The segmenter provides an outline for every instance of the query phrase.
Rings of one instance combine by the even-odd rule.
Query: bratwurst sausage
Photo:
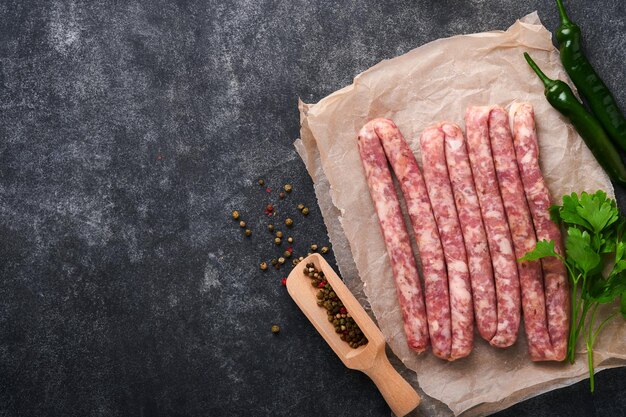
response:
[[[526,326],[530,356],[533,361],[551,360],[560,361],[565,358],[567,346],[567,334],[569,326],[570,299],[566,268],[559,259],[551,257],[542,259],[543,283],[537,284],[526,290],[526,297],[522,286],[523,297],[533,299],[532,305],[537,309],[537,321],[533,327]],[[564,254],[560,229],[549,217],[550,195],[539,166],[539,149],[532,105],[525,103],[515,103],[510,110],[516,159],[535,230],[537,240],[555,241],[555,251],[560,254]],[[529,320],[524,308],[525,322]],[[547,326],[548,340],[545,335]]]
[[[366,124],[359,133],[358,145],[370,192],[376,210],[390,260],[395,281],[398,299],[402,310],[405,331],[409,345],[413,350],[420,352],[426,349],[430,336],[433,352],[436,356],[446,359],[450,358],[451,346],[449,297],[444,257],[439,236],[425,185],[414,156],[396,125],[390,119],[374,119]],[[415,261],[397,196],[388,166],[388,161],[394,171],[402,189],[421,255],[426,297],[430,302],[426,309]],[[433,306],[433,300],[439,300]]]
[[[441,128],[445,134],[445,153],[448,172],[464,240],[469,270],[476,325],[480,335],[487,341],[491,340],[496,333],[497,320],[496,299],[492,266],[487,240],[475,187],[464,137],[460,127],[454,124],[442,123]]]
[[[510,231],[507,221],[493,160],[489,134],[489,121],[492,107],[468,107],[465,117],[467,142],[470,162],[487,237],[494,272],[497,306],[497,324],[496,333],[489,342],[493,346],[503,348],[510,346],[516,341],[519,327],[521,313],[520,308],[520,299],[519,280]]]
[[[425,182],[441,240],[447,269],[451,318],[452,342],[450,360],[454,360],[469,355],[473,347],[473,308],[469,274],[465,246],[453,195],[452,188],[446,162],[444,125],[449,128],[448,124],[442,123],[425,129],[420,138],[423,171]],[[431,304],[435,302],[444,303],[448,300],[431,300]]]
[[[508,115],[504,109],[496,106],[490,114],[490,136],[495,166],[506,213],[512,237],[516,257],[520,258],[536,246],[536,238],[529,208],[527,203],[515,153]],[[526,261],[517,263],[519,276],[524,324],[530,356],[534,360],[539,354],[551,356],[552,349],[546,323],[545,308],[545,303],[541,265],[539,261]]]

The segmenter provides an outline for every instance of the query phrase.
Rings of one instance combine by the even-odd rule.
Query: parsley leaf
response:
[[[619,216],[615,201],[607,199],[606,194],[604,191],[599,191],[592,195],[586,193],[582,193],[580,199],[579,204],[576,208],[577,214],[589,224],[593,233],[600,233],[608,226],[614,223],[618,220]]]
[[[524,261],[534,261],[542,258],[549,257],[557,257],[562,258],[555,251],[555,245],[554,241],[541,240],[536,243],[536,247],[531,251],[527,252],[524,256],[518,259],[519,262]]]
[[[582,231],[574,227],[568,228],[568,233],[565,246],[566,247],[567,261],[572,267],[578,269],[585,274],[587,274],[595,270],[600,266],[601,258],[599,254],[595,252],[591,244],[591,237],[587,231]]]
[[[599,279],[592,282],[588,292],[587,293],[587,297],[592,301],[602,304],[608,303],[613,301],[623,293],[626,291],[626,277],[622,274],[612,274],[606,279]]]
[[[591,230],[592,228],[588,221],[587,221],[579,214],[577,209],[580,205],[580,201],[576,193],[572,193],[571,195],[563,195],[563,205],[559,207],[559,214],[560,218],[564,223],[572,225],[577,225],[581,226],[586,229]]]

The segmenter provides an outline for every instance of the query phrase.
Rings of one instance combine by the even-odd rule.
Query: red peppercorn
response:
[[[275,215],[275,213],[274,208],[272,204],[268,204],[264,210],[263,213],[269,216]]]
[[[325,282],[321,282],[318,284],[318,288],[323,288],[325,286]]]
[[[270,193],[271,191],[270,187],[267,187],[266,190],[267,193]]]
[[[347,312],[347,311],[345,307],[341,307],[340,309],[340,313],[342,314],[346,314]]]
[[[285,277],[281,279],[281,285],[286,286],[287,281],[287,277]]]
[[[289,253],[293,253],[293,249],[291,246],[287,248],[286,251],[291,252]]]

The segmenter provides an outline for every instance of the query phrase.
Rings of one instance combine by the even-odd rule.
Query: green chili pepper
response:
[[[613,180],[621,185],[626,185],[626,168],[617,150],[598,121],[582,104],[573,93],[571,89],[565,82],[548,78],[540,69],[528,54],[524,53],[527,62],[545,85],[545,95],[549,103],[558,111],[569,119],[585,142],[599,163]]]
[[[560,54],[561,60],[568,74],[582,96],[586,101],[610,138],[623,149],[626,150],[626,120],[619,108],[611,92],[594,69],[582,51],[581,32],[579,26],[569,20],[561,0],[557,0],[560,17],[560,24],[556,31],[556,36],[560,46]]]

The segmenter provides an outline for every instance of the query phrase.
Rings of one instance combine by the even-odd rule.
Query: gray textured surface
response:
[[[306,172],[290,144],[298,135],[297,96],[310,103],[351,82],[353,76],[371,65],[439,37],[506,27],[515,19],[537,8],[548,28],[557,25],[552,1],[466,0],[383,2],[364,0],[337,5],[332,2],[206,1],[78,2],[13,0],[0,3],[0,334],[0,416],[129,416],[291,416],[296,415],[389,416],[388,408],[366,376],[344,369],[278,284],[285,271],[259,272],[257,262],[277,252],[264,229],[263,206],[276,199],[276,188],[290,181],[296,190],[277,206],[279,219],[291,214],[297,223],[293,231],[296,253],[312,242],[324,242],[325,232]],[[570,15],[582,24],[590,57],[626,109],[626,8],[621,0],[604,0],[595,2],[569,1]],[[586,382],[530,400],[503,412],[500,416],[624,415],[626,370],[601,372],[595,397],[586,393]],[[228,216],[237,207],[252,226],[254,236],[247,240]],[[311,215],[303,220],[293,206],[301,200],[311,208]],[[260,176],[274,189],[268,194],[255,183]],[[278,337],[268,331],[273,322],[284,328]]]

